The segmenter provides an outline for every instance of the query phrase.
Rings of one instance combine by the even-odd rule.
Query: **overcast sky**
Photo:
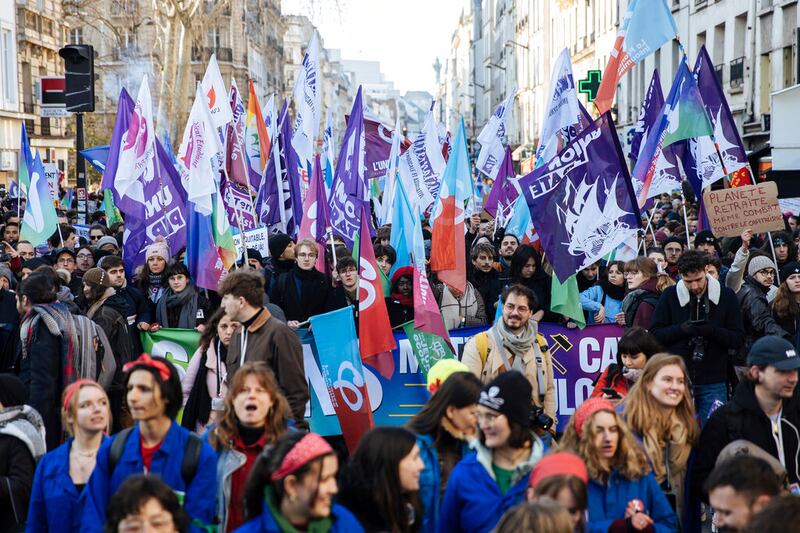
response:
[[[437,56],[443,63],[448,53],[450,42],[463,6],[468,0],[316,0],[283,0],[282,6],[284,14],[309,14],[319,30],[326,48],[341,48],[343,59],[378,60],[386,80],[394,82],[396,88],[403,92],[410,90],[426,90],[435,95],[435,74],[432,66]],[[341,7],[341,21],[336,14],[336,3]]]

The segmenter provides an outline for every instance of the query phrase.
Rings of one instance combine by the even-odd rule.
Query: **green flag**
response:
[[[580,296],[577,284],[576,275],[569,277],[565,283],[561,284],[553,274],[551,288],[551,311],[566,316],[576,323],[582,330],[586,325],[585,317],[580,302]]]
[[[103,209],[106,215],[106,222],[108,227],[116,223],[120,223],[124,222],[120,213],[113,200],[113,196],[110,190],[106,190],[104,196],[103,205]]]
[[[163,328],[155,332],[140,332],[144,351],[153,356],[160,356],[164,357],[181,369],[185,370],[192,356],[198,348],[201,334],[197,331],[192,329]]]
[[[418,362],[420,368],[426,377],[430,368],[440,360],[454,358],[454,355],[447,343],[439,336],[424,332],[414,329],[414,321],[409,321],[402,325],[403,328],[411,344],[412,350]]]

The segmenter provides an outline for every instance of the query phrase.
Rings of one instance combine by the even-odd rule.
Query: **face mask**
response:
[[[640,377],[644,369],[633,369],[625,367],[624,366],[622,374],[628,381],[636,383]]]

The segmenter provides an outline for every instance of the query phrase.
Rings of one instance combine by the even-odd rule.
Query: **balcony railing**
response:
[[[740,57],[731,61],[729,67],[730,85],[732,89],[741,87],[743,85],[744,77],[744,57]]]
[[[211,55],[215,53],[218,61],[231,62],[233,59],[232,48],[227,48],[219,47],[215,48],[211,47],[192,47],[192,61],[206,62],[210,59]]]

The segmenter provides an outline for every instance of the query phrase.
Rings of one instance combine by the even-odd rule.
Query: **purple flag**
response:
[[[701,46],[693,72],[706,110],[714,130],[714,136],[725,171],[728,175],[736,174],[737,179],[733,186],[750,184],[749,173],[744,181],[739,183],[737,171],[748,168],[748,161],[739,132],[734,121],[724,93],[715,72],[713,64],[704,46]],[[682,159],[687,177],[698,195],[702,195],[701,189],[708,185],[709,177],[719,165],[718,156],[710,141],[705,141],[709,146],[701,147],[702,139],[691,139],[683,143]]]
[[[261,223],[269,228],[276,228],[285,233],[286,229],[286,205],[280,206],[280,198],[286,198],[289,194],[289,190],[283,188],[286,165],[280,129],[276,125],[276,133],[271,144],[270,155],[261,180],[255,206],[256,212]],[[284,99],[281,111],[276,119],[277,124],[281,124],[285,119],[287,108],[287,101]]]
[[[655,123],[660,112],[663,106],[664,101],[658,69],[655,69],[651,78],[650,83],[640,110],[638,120],[634,128],[634,132],[631,141],[628,156],[634,163],[638,158],[642,143],[647,133]]]
[[[288,183],[288,187],[284,183],[283,191],[289,190],[288,198],[284,195],[284,200],[286,209],[292,211],[287,221],[287,234],[294,237],[298,232],[302,215],[302,198],[300,190],[300,176],[298,172],[299,164],[298,156],[292,145],[292,135],[291,126],[287,115],[280,125],[281,147],[284,153],[285,161],[285,171],[284,180]]]
[[[101,185],[102,189],[111,190],[114,197],[115,204],[119,205],[119,198],[114,183],[114,179],[117,170],[122,137],[129,128],[130,120],[135,105],[134,101],[124,87],[120,93],[118,100],[118,109],[114,127],[110,144],[110,149],[106,161]]]
[[[364,118],[365,142],[365,147],[366,175],[367,179],[371,179],[383,177],[388,169],[389,158],[392,144],[392,130],[377,121],[371,120]]]
[[[344,240],[348,247],[352,248],[355,236],[360,230],[360,215],[361,205],[368,202],[368,191],[365,179],[365,139],[363,115],[362,90],[359,86],[344,136],[336,166],[331,192],[331,222],[334,229]],[[368,204],[366,208],[369,213]]]
[[[252,213],[250,197],[247,190],[239,184],[229,181],[223,175],[220,182],[220,187],[229,223],[232,227],[236,227],[245,231],[256,228],[257,225]],[[239,217],[241,217],[241,221],[242,229],[239,225]]]
[[[595,262],[639,231],[641,224],[637,203],[611,114],[607,112],[582,132],[551,160],[520,180],[520,186],[529,208],[532,220],[556,275],[561,283],[581,269]],[[543,194],[538,193],[543,183],[555,186]]]
[[[509,217],[513,204],[519,195],[519,191],[511,181],[516,177],[513,166],[512,156],[510,147],[507,145],[503,161],[498,171],[496,179],[491,189],[484,208],[493,217],[500,218],[501,222]]]
[[[145,219],[141,220],[127,215],[124,223],[126,237],[123,244],[123,255],[127,269],[130,273],[138,266],[145,263],[145,248],[154,242],[160,236],[166,239],[173,254],[186,245],[186,210],[187,195],[181,183],[180,176],[161,143],[156,138],[157,165],[161,180],[153,180],[144,186],[145,200]]]

